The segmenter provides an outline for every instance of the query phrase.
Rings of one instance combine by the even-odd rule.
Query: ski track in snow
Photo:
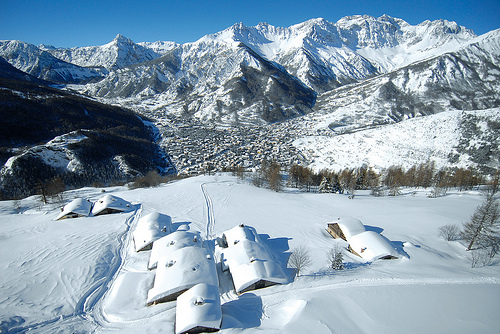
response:
[[[119,243],[117,248],[112,249],[113,255],[113,259],[105,276],[97,280],[83,295],[78,301],[72,314],[62,315],[52,319],[46,320],[42,322],[23,327],[13,328],[8,333],[24,333],[33,330],[40,330],[45,328],[49,329],[59,327],[60,321],[65,322],[69,322],[77,318],[82,318],[90,321],[97,325],[101,325],[100,317],[96,317],[94,313],[96,305],[104,296],[116,277],[124,263],[126,252],[126,246],[130,237],[130,229],[132,225],[138,218],[142,210],[142,205],[134,213],[126,219],[125,224],[127,227],[117,238]],[[97,313],[102,313],[100,308]]]
[[[104,328],[108,322],[103,312],[102,303],[97,303],[102,300],[109,288],[112,287],[114,281],[124,265],[127,255],[127,247],[132,237],[130,231],[132,231],[141,216],[142,210],[142,205],[139,205],[139,207],[134,214],[126,220],[127,229],[119,236],[120,243],[115,257],[113,263],[104,283],[98,288],[96,297],[94,297],[90,294],[88,299],[84,300],[84,308],[82,311],[84,315],[88,315],[92,318],[93,322]],[[88,300],[90,303],[88,307],[87,306]]]
[[[142,209],[142,205],[139,205],[139,207],[134,214],[128,218],[125,223],[127,226],[126,230],[119,236],[119,246],[116,250],[116,253],[110,266],[108,273],[103,281],[95,290],[90,292],[87,297],[82,298],[83,303],[81,311],[77,308],[83,315],[88,314],[91,316],[98,301],[102,299],[107,291],[112,285],[124,263],[127,254],[126,247],[129,242],[131,234],[129,232],[131,228],[141,215]],[[97,318],[93,317],[94,321]]]
[[[213,203],[211,198],[206,189],[206,184],[208,183],[202,183],[200,186],[202,192],[205,200],[207,217],[206,232],[205,238],[206,240],[213,239],[215,236],[214,229],[215,221],[213,209]]]

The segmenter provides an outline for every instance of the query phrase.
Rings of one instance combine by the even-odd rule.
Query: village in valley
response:
[[[294,140],[311,132],[317,135],[318,131],[311,129],[307,130],[307,124],[292,120],[286,123],[260,127],[241,125],[233,127],[222,127],[214,125],[210,127],[195,118],[188,118],[169,116],[156,124],[162,135],[162,145],[168,153],[181,175],[194,175],[211,171],[224,171],[239,166],[246,168],[257,168],[263,160],[275,161],[282,166],[290,166],[294,164],[304,164],[307,160],[292,144]],[[333,135],[333,133],[326,133],[322,135]]]

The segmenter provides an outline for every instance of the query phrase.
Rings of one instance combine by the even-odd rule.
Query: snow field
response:
[[[192,230],[218,235],[240,223],[254,227],[280,264],[285,266],[290,250],[299,245],[306,245],[314,262],[298,279],[288,284],[274,286],[236,296],[228,284],[227,276],[219,275],[223,317],[221,333],[337,333],[394,333],[404,331],[416,333],[442,332],[465,333],[471,332],[494,333],[500,324],[495,312],[500,304],[500,272],[498,263],[488,267],[471,269],[465,247],[458,242],[447,242],[437,237],[437,229],[444,224],[460,224],[468,219],[482,199],[477,192],[450,192],[444,197],[431,199],[426,197],[426,190],[405,190],[403,196],[374,198],[362,191],[351,201],[345,195],[300,193],[293,190],[279,193],[255,187],[226,175],[191,178],[148,189],[110,188],[106,191],[135,204],[136,212],[53,221],[60,209],[48,206],[36,211],[36,200],[32,198],[21,200],[21,213],[16,213],[12,201],[0,201],[0,268],[4,274],[0,276],[0,328],[31,330],[36,333],[90,332],[103,333],[174,332],[176,301],[146,307],[147,292],[154,280],[154,271],[147,271],[150,251],[135,253],[131,234],[139,218],[155,210],[172,217],[173,230],[187,222]],[[326,224],[340,217],[358,217],[367,228],[382,234],[409,257],[404,259],[369,262],[344,251],[345,270],[334,272],[327,268],[326,252],[336,244],[345,246],[343,242],[334,240],[326,231]],[[100,198],[100,189],[85,188],[67,193],[69,197]]]

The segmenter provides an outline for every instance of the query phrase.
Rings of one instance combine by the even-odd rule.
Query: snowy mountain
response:
[[[315,102],[315,95],[328,92],[345,85],[361,82],[367,79],[437,55],[471,41],[475,36],[471,31],[452,22],[445,21],[425,22],[414,27],[402,20],[389,17],[354,16],[343,18],[334,24],[322,19],[315,19],[287,28],[279,28],[263,23],[255,27],[247,27],[240,23],[218,33],[205,36],[196,42],[183,45],[171,51],[162,58],[113,71],[102,81],[75,88],[90,95],[104,98],[115,103],[123,103],[139,111],[154,110],[196,117],[224,124],[259,124],[280,121],[310,112]],[[305,91],[301,85],[314,89],[315,93]],[[283,73],[278,76],[268,71],[271,70]],[[277,78],[295,78],[285,82]]]
[[[313,91],[287,72],[283,67],[262,57],[245,44],[237,41],[230,43],[210,38],[206,38],[194,43],[182,46],[153,61],[128,67],[111,72],[105,79],[82,87],[82,91],[92,96],[101,97],[115,101],[118,97],[136,106],[142,102],[153,104],[156,109],[167,107],[177,113],[209,120],[217,120],[223,123],[243,123],[258,124],[264,121],[273,122],[304,114],[310,111],[314,104],[316,95]]]
[[[323,94],[318,100],[316,109],[326,115],[334,125],[345,125],[355,123],[359,126],[390,122],[397,122],[403,119],[437,113],[448,109],[463,110],[485,109],[499,106],[500,76],[500,29],[473,39],[468,43],[440,55],[413,63],[385,74],[372,78],[356,84],[346,86]]]
[[[313,135],[315,130],[328,136],[399,122],[405,119],[464,110],[482,110],[500,107],[499,90],[500,63],[499,30],[478,36],[466,28],[445,20],[426,21],[416,25],[385,15],[378,18],[360,15],[345,17],[334,23],[318,18],[285,28],[262,23],[252,28],[239,23],[219,32],[202,37],[198,41],[181,45],[171,42],[135,43],[119,34],[112,42],[102,46],[62,49],[46,46],[35,47],[15,41],[3,41],[0,55],[19,69],[28,71],[39,77],[55,76],[59,66],[71,64],[77,69],[98,72],[94,78],[67,87],[107,102],[124,106],[167,125],[172,119],[195,119],[210,127],[275,126],[294,135],[288,142]],[[57,65],[40,75],[38,63],[48,58]],[[491,168],[493,160],[475,159],[487,163]],[[234,139],[237,147],[245,138]],[[302,156],[308,156],[306,147],[302,147]],[[367,157],[368,165],[377,160]],[[456,146],[448,154],[456,154]],[[492,136],[499,136],[498,131],[493,131]],[[399,146],[396,135],[394,146]]]
[[[0,55],[12,65],[18,69],[29,74],[44,80],[62,83],[75,83],[86,82],[92,79],[102,77],[106,72],[101,69],[95,68],[87,68],[66,62],[53,56],[46,51],[40,49],[34,45],[18,41],[0,41]]]
[[[136,44],[131,40],[121,35],[117,35],[110,43],[101,46],[77,47],[69,49],[59,48],[47,48],[43,49],[55,57],[70,63],[84,67],[103,67],[107,69],[115,69],[152,60],[159,57],[178,45],[173,42],[140,43]]]

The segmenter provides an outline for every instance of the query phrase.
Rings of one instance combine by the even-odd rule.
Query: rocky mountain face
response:
[[[406,119],[456,110],[479,110],[499,107],[500,45],[499,30],[480,36],[454,22],[440,20],[411,25],[402,20],[384,15],[378,18],[367,16],[349,16],[334,23],[321,19],[313,19],[284,29],[263,23],[253,27],[236,24],[220,32],[202,37],[198,41],[181,45],[171,42],[137,43],[119,35],[111,42],[102,46],[61,49],[45,46],[38,47],[17,41],[0,41],[0,55],[17,68],[42,79],[65,83],[72,89],[107,102],[127,107],[166,124],[171,119],[184,119],[200,121],[210,127],[214,125],[226,127],[276,126],[287,131],[290,140],[317,133],[333,135],[400,122]]]

